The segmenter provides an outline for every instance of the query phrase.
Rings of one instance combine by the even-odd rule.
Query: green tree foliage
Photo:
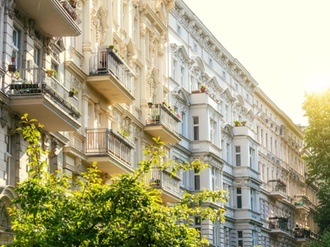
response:
[[[313,93],[306,95],[305,101],[303,105],[305,112],[305,114],[308,118],[309,124],[305,130],[305,148],[308,155],[305,157],[308,165],[309,182],[313,183],[319,187],[317,195],[319,202],[315,219],[319,226],[321,235],[320,239],[309,244],[310,247],[321,247],[330,246],[330,200],[329,202],[330,194],[330,88],[322,93]]]
[[[205,165],[197,161],[192,163],[178,164],[172,161],[162,162],[166,153],[162,142],[156,139],[156,144],[147,148],[144,152],[146,160],[142,161],[134,173],[122,175],[112,178],[110,184],[104,184],[100,176],[100,172],[95,165],[82,174],[80,178],[73,179],[60,173],[48,174],[46,164],[41,158],[46,154],[39,145],[40,131],[36,120],[29,120],[26,115],[22,117],[22,125],[19,129],[28,143],[27,153],[29,158],[29,178],[18,185],[17,190],[19,196],[13,203],[18,206],[11,209],[12,227],[16,235],[14,240],[9,246],[29,247],[58,246],[68,247],[79,246],[112,246],[128,247],[132,246],[151,247],[171,247],[175,246],[186,247],[203,246],[207,241],[200,238],[199,234],[195,229],[190,227],[192,216],[198,215],[205,219],[223,221],[224,209],[213,209],[204,206],[204,202],[225,202],[225,191],[206,191],[196,194],[185,193],[181,202],[168,206],[161,203],[161,191],[152,188],[146,181],[151,168],[157,166],[174,174],[179,170],[206,168]]]
[[[306,95],[305,101],[303,105],[304,111],[305,109],[305,114],[308,118],[309,124],[305,130],[305,140],[306,148],[309,153],[307,159],[309,170],[309,176],[312,181],[319,181],[317,180],[325,181],[330,180],[330,88],[328,90],[322,93],[313,93]]]
[[[315,219],[315,220],[318,224],[320,231],[321,234],[326,231],[329,230],[330,224],[330,199],[329,201],[330,195],[330,186],[328,182],[327,183],[323,183],[319,185],[319,189],[317,195],[319,203],[317,209],[317,213]]]
[[[310,242],[307,246],[310,247],[329,247],[330,245],[330,231],[325,231],[327,232],[323,232],[325,233],[321,235],[320,239]]]

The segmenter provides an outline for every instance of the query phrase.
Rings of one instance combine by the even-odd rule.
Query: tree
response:
[[[325,233],[321,235],[320,239],[313,241],[308,244],[308,247],[329,247],[330,245],[330,231],[329,231],[325,232]]]
[[[330,204],[329,200],[330,194],[330,88],[322,93],[315,93],[307,94],[303,106],[305,114],[308,118],[309,124],[305,130],[305,149],[308,155],[305,157],[308,165],[308,170],[309,182],[318,186],[317,197],[319,201],[317,208],[317,212],[315,220],[320,228],[320,239],[309,244],[310,247],[315,247],[330,246]]]
[[[39,125],[36,120],[29,120],[25,114],[21,122],[22,127],[18,129],[29,144],[26,152],[29,158],[29,177],[17,186],[18,197],[13,203],[18,206],[11,209],[12,225],[16,235],[14,240],[9,246],[31,247],[56,246],[119,246],[123,247],[138,246],[155,246],[159,247],[166,246],[203,246],[207,241],[200,238],[199,234],[191,225],[192,216],[198,215],[205,219],[223,221],[224,209],[212,209],[203,205],[205,201],[220,201],[225,202],[225,191],[204,191],[198,194],[185,193],[180,203],[168,206],[162,204],[160,191],[151,187],[145,182],[151,168],[157,166],[174,174],[181,169],[198,169],[206,167],[200,162],[178,164],[172,161],[162,163],[165,153],[163,142],[156,140],[156,144],[145,149],[144,154],[147,159],[139,163],[139,167],[131,174],[121,175],[111,179],[111,183],[107,184],[103,183],[96,165],[90,168],[77,179],[73,179],[60,173],[50,174],[46,171],[46,163],[41,159],[46,153],[42,150],[38,140],[40,136]]]
[[[328,90],[322,93],[313,93],[306,95],[305,101],[303,105],[304,111],[305,109],[305,114],[308,118],[309,124],[305,130],[305,143],[306,149],[309,153],[308,157],[306,157],[308,165],[309,171],[309,177],[311,181],[325,181],[330,180],[330,88]]]

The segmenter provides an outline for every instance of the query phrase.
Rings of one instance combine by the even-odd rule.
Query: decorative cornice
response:
[[[196,16],[185,4],[182,0],[177,0],[174,8],[172,11],[172,13],[177,19],[188,31],[197,40],[198,40],[205,50],[209,52],[213,59],[223,66],[226,71],[230,74],[238,81],[249,91],[254,89],[258,84],[251,76],[249,72],[229,53],[203,24]]]

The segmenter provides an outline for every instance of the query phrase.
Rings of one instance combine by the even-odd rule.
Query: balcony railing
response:
[[[50,98],[60,108],[68,113],[75,118],[79,118],[81,114],[77,109],[78,105],[78,99],[75,97],[69,97],[69,89],[65,88],[63,84],[59,83],[57,79],[53,76],[49,77],[44,69],[37,68],[35,69],[19,69],[19,78],[13,78],[11,84],[6,85],[6,93],[10,96],[32,96],[37,94],[41,94]]]
[[[303,229],[305,228],[299,229],[301,228],[295,228],[294,230],[294,234],[295,238],[300,239],[310,239],[311,237],[311,231],[308,229]]]
[[[174,112],[170,110],[163,104],[154,104],[151,108],[147,108],[147,121],[146,125],[163,125],[165,126],[171,130],[177,133],[178,131],[178,124],[181,120],[179,116]]]
[[[19,11],[22,16],[26,15],[26,17],[31,18],[36,22],[36,26],[42,30],[45,35],[54,37],[75,36],[80,35],[82,31],[78,25],[81,21],[79,17],[74,9],[66,0],[47,0],[37,1],[15,0],[16,9]]]
[[[269,220],[269,228],[271,231],[271,233],[279,234],[286,233],[284,234],[289,234],[290,232],[288,228],[288,218],[286,217],[280,217],[276,216],[274,217],[270,217]]]
[[[294,204],[297,211],[305,212],[309,212],[311,204],[307,196],[303,195],[295,195],[293,199]]]
[[[132,153],[134,146],[128,139],[118,134],[111,129],[87,129],[86,134],[86,155],[93,156],[97,156],[112,155],[126,163],[130,166],[132,165]]]
[[[87,83],[106,99],[110,104],[121,103],[132,104],[135,99],[133,95],[133,79],[134,75],[121,57],[117,54],[115,50],[108,48],[99,51],[97,55],[91,57],[90,64],[90,74],[87,79]]]
[[[149,182],[152,187],[160,188],[161,189],[175,196],[175,197],[179,197],[181,196],[180,183],[180,179],[176,176],[171,176],[169,172],[165,171],[160,170],[162,169],[156,168],[152,168],[150,172]]]
[[[278,179],[277,180],[273,179],[275,180],[269,180],[268,183],[268,187],[270,195],[270,196],[275,198],[276,199],[285,199],[287,196],[286,188],[286,184],[282,181]]]
[[[106,48],[105,50],[101,50],[97,59],[98,60],[98,64],[96,66],[97,69],[91,71],[91,75],[100,75],[111,74],[130,92],[132,92],[133,75],[129,67],[120,56],[114,49]]]

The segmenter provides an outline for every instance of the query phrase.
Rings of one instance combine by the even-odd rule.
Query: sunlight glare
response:
[[[314,80],[310,81],[305,87],[305,92],[310,93],[321,93],[325,91],[325,90],[330,88],[330,82],[329,78],[314,78]]]

